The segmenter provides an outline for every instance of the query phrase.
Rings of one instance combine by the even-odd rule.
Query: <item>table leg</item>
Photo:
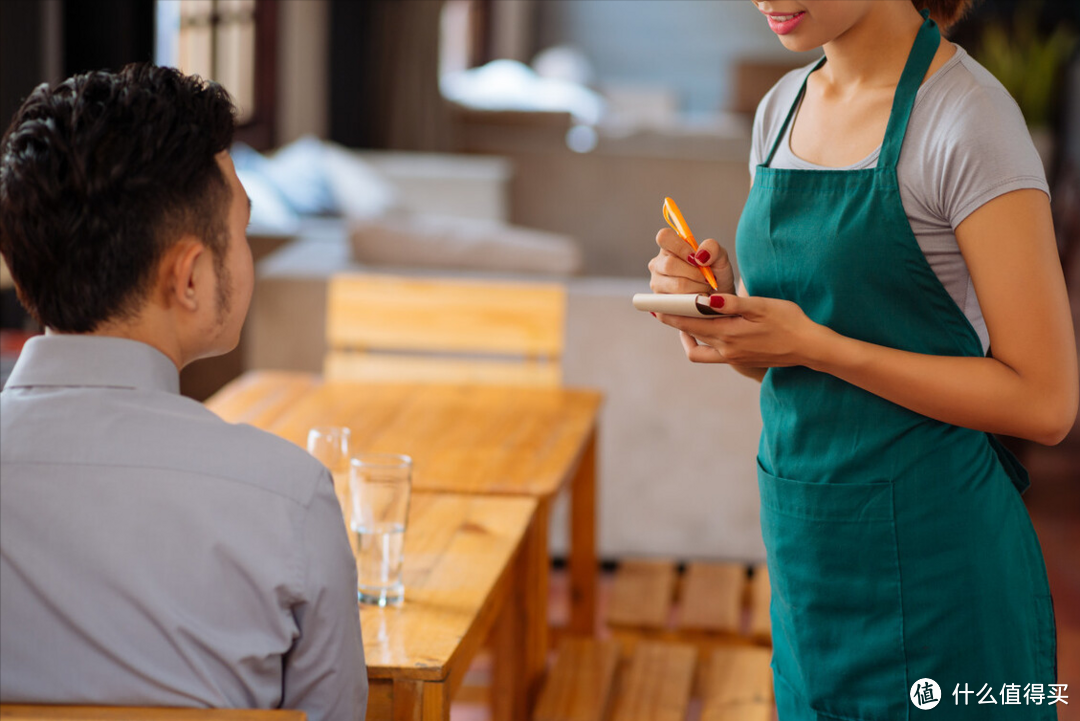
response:
[[[393,721],[450,721],[450,706],[448,688],[444,682],[429,682],[405,679],[394,679],[392,683],[392,711],[389,717]],[[370,707],[366,718],[372,718],[372,711]]]
[[[570,577],[570,610],[569,631],[573,634],[591,636],[595,632],[596,617],[597,575],[596,520],[596,434],[595,429],[591,435],[571,485],[570,512],[570,550],[569,555]]]
[[[492,721],[524,721],[530,717],[528,693],[528,681],[525,672],[526,634],[526,620],[521,610],[527,608],[526,579],[531,570],[527,565],[526,549],[524,545],[515,561],[511,581],[511,591],[506,600],[492,633],[492,644],[493,659],[491,689],[491,707]]]
[[[521,567],[523,571],[520,585],[523,623],[523,684],[525,706],[531,711],[534,707],[546,672],[549,643],[548,634],[548,603],[550,567],[549,546],[549,528],[553,497],[540,500],[532,523],[523,544]]]

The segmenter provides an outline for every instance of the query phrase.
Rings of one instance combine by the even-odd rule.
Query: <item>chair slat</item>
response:
[[[619,692],[615,705],[614,721],[685,721],[693,685],[698,650],[691,645],[663,642],[643,641],[637,645],[628,668],[622,675]]]
[[[556,660],[546,680],[533,716],[534,721],[601,721],[605,719],[610,702],[615,674],[618,667],[620,652],[618,643],[613,641],[600,641],[588,638],[565,637],[561,642]]]
[[[709,666],[702,693],[704,708],[727,706],[732,704],[763,703],[769,704],[773,703],[772,674],[770,664],[772,653],[770,649],[750,645],[742,646],[719,647],[709,655]]]
[[[327,337],[331,348],[378,348],[403,351],[421,351],[440,350],[465,353],[522,354],[532,357],[560,357],[563,349],[566,300],[565,288],[558,284],[494,282],[490,281],[347,274],[331,278],[328,294]]]
[[[770,703],[740,703],[721,706],[714,706],[703,709],[699,721],[773,721],[775,717],[775,705]]]
[[[0,704],[0,718],[10,721],[299,721],[305,721],[307,715],[300,710],[214,709],[199,709],[160,707],[144,707]]]
[[[752,638],[763,643],[771,644],[770,598],[771,594],[767,567],[763,564],[754,567],[750,585],[750,622],[749,633]]]
[[[675,564],[669,561],[629,559],[620,563],[614,576],[608,613],[608,621],[610,625],[650,629],[662,629],[667,627],[677,576]]]
[[[747,574],[745,565],[731,563],[691,563],[685,572],[680,604],[679,628],[687,630],[698,630],[737,635],[741,626],[743,605],[747,589]]]

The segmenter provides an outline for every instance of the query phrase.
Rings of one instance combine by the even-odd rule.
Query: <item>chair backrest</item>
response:
[[[204,709],[160,707],[92,706],[21,704],[0,704],[0,719],[12,721],[204,721],[306,721],[306,714],[300,710]]]
[[[566,288],[558,283],[535,283],[361,274],[340,274],[331,278],[328,289],[326,326],[328,347],[323,373],[330,379],[491,383],[551,386],[560,384],[566,309]]]

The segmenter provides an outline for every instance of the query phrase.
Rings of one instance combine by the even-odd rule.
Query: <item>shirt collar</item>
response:
[[[25,344],[7,381],[5,388],[38,386],[103,387],[160,391],[179,393],[179,373],[173,362],[164,354],[150,345],[129,339],[99,336],[50,334],[32,338]]]

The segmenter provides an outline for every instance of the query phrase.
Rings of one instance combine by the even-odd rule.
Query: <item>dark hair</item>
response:
[[[961,19],[974,4],[974,0],[911,0],[917,10],[928,9],[931,17],[944,31]]]
[[[147,63],[136,63],[116,73],[98,71],[77,75],[53,87],[42,83],[23,102],[0,143],[0,247],[25,308],[43,325],[62,332],[89,333],[105,321],[133,316],[151,290],[162,254],[185,233],[192,233],[209,247],[220,276],[228,241],[226,214],[232,194],[214,156],[231,145],[236,113],[228,93],[216,83]]]

